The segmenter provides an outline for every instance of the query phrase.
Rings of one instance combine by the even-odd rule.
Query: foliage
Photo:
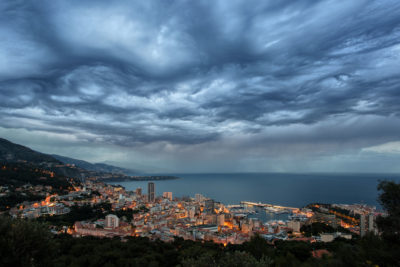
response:
[[[37,223],[18,220],[11,221],[10,219],[0,215],[0,266],[45,266],[50,264],[52,260],[52,257],[55,253],[55,244],[51,238],[50,233],[43,225]]]
[[[50,171],[29,165],[25,164],[10,163],[6,164],[0,164],[0,185],[6,185],[13,188],[28,184],[33,185],[51,186],[55,193],[59,193],[68,192],[67,190],[71,185],[66,178],[65,176],[56,175],[51,178]]]
[[[265,239],[258,235],[255,235],[251,240],[251,242],[245,242],[242,246],[243,250],[251,253],[256,259],[260,259],[265,255],[272,255],[274,252],[274,246],[269,244],[265,241]]]
[[[226,247],[212,242],[196,242],[179,238],[170,243],[158,241],[152,241],[146,238],[136,237],[128,238],[123,243],[119,238],[109,239],[103,239],[91,237],[75,238],[68,235],[57,235],[52,238],[46,229],[34,222],[18,221],[11,221],[7,219],[0,222],[0,252],[6,256],[1,259],[0,266],[42,266],[74,266],[213,266],[355,266],[365,266],[377,264],[381,266],[395,266],[399,263],[396,248],[392,248],[382,239],[372,234],[356,241],[342,240],[335,240],[334,242],[313,244],[293,241],[276,241],[274,246],[267,243],[267,241],[257,236],[241,245],[230,245]],[[311,258],[311,251],[321,248],[329,250],[333,255],[320,259]],[[30,256],[19,256],[23,253]]]
[[[248,253],[243,251],[236,251],[232,253],[228,252],[223,255],[223,257],[213,257],[212,253],[208,252],[204,254],[199,255],[199,257],[195,258],[187,258],[183,260],[180,265],[182,267],[243,267],[265,267],[272,266],[273,262],[269,257],[263,257],[258,261],[255,257]]]
[[[400,245],[400,184],[396,183],[392,181],[382,181],[378,186],[378,190],[382,192],[379,197],[379,201],[380,203],[388,213],[387,216],[382,216],[378,217],[376,222],[379,229],[382,233],[382,237],[387,241],[396,245]]]
[[[311,257],[311,247],[309,243],[298,241],[285,242],[283,241],[280,241],[276,242],[276,254],[282,256],[288,256],[288,253],[289,254],[293,255],[296,259],[302,262],[307,260],[307,259]]]
[[[25,201],[38,201],[43,199],[43,196],[34,195],[28,192],[24,194],[24,195],[18,192],[11,192],[6,196],[0,197],[0,211],[4,211],[9,209],[9,208],[14,206]]]
[[[88,205],[78,206],[76,205],[71,207],[71,211],[66,214],[55,216],[43,216],[36,219],[37,221],[50,223],[51,225],[60,226],[64,225],[68,226],[72,226],[76,221],[80,221],[93,220],[104,218],[111,210],[111,205],[108,203],[105,203],[92,206]]]
[[[310,225],[303,225],[300,229],[300,231],[304,233],[305,236],[315,236],[321,233],[332,233],[336,231],[333,227],[324,223],[319,222],[315,222]]]
[[[140,210],[138,209],[128,209],[124,210],[120,209],[121,210],[117,210],[112,213],[114,214],[120,218],[125,217],[131,219],[132,219],[133,214],[139,213]]]
[[[5,210],[25,201],[37,201],[44,198],[44,192],[37,193],[30,187],[38,185],[43,186],[48,186],[52,189],[46,189],[46,192],[51,193],[64,194],[68,193],[68,189],[71,188],[71,183],[63,176],[55,175],[53,172],[53,178],[50,171],[29,165],[18,163],[10,163],[4,164],[0,164],[0,186],[5,186],[8,190],[5,196],[0,197],[0,210]],[[27,188],[23,188],[24,185]]]

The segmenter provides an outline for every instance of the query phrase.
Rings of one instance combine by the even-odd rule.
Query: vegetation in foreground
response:
[[[79,238],[74,238],[68,235],[51,235],[46,225],[39,222],[16,220],[1,216],[0,223],[0,266],[183,266],[331,266],[400,266],[400,201],[400,184],[384,181],[379,184],[378,188],[381,192],[379,200],[388,213],[387,217],[379,217],[377,224],[382,236],[376,236],[371,233],[362,238],[354,240],[337,239],[330,243],[310,243],[291,241],[277,241],[272,245],[257,235],[252,240],[241,245],[229,245],[225,247],[211,242],[200,242],[186,241],[180,238],[171,243],[166,243],[159,241],[151,241],[146,238],[129,238],[121,242],[120,238],[112,239],[100,239],[91,237]],[[324,249],[329,252],[321,258],[312,257],[313,252]]]

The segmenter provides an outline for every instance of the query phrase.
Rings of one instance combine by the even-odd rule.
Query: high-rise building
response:
[[[164,192],[163,195],[163,197],[169,199],[171,202],[172,200],[172,192]]]
[[[217,225],[220,226],[224,226],[225,220],[225,214],[219,214],[217,217]]]
[[[191,207],[187,210],[189,210],[189,214],[188,214],[190,219],[193,219],[195,217],[196,209],[195,207]]]
[[[198,202],[198,203],[203,201],[204,199],[204,197],[200,194],[195,194],[195,201]]]
[[[155,200],[155,184],[153,182],[149,182],[148,185],[148,202],[154,202]]]
[[[136,194],[137,196],[141,196],[142,194],[142,188],[138,187],[136,190]]]
[[[210,214],[214,213],[214,200],[212,199],[207,199],[205,202],[204,211],[205,213]]]
[[[361,237],[365,236],[366,232],[366,217],[365,215],[361,215],[360,218],[360,235]]]
[[[374,232],[375,229],[374,224],[375,219],[373,214],[372,213],[368,215],[368,231],[370,232]]]
[[[116,215],[110,214],[105,217],[105,228],[108,228],[113,229],[119,227],[119,219]]]

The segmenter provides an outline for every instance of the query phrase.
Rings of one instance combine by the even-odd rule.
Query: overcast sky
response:
[[[38,1],[2,0],[0,4],[0,136],[43,152],[63,155],[95,162],[113,162],[123,166],[153,172],[246,172],[250,171],[293,172],[400,172],[400,1],[345,0],[319,1],[255,1],[251,0],[199,1],[73,1]]]

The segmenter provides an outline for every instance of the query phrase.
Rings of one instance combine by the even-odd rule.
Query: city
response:
[[[25,267],[266,267],[400,267],[400,1],[268,0],[144,0],[93,1],[65,0],[0,0],[0,266]]]
[[[324,205],[312,204],[302,208],[293,208],[255,203],[243,201],[240,205],[225,205],[212,199],[207,198],[200,193],[191,198],[173,198],[173,192],[163,192],[161,196],[156,196],[156,183],[149,181],[146,195],[140,187],[133,191],[127,191],[121,186],[110,185],[94,179],[89,179],[81,186],[76,186],[67,195],[48,195],[42,202],[24,202],[10,209],[9,213],[14,218],[27,218],[31,219],[43,216],[55,216],[69,213],[72,206],[97,205],[104,203],[110,204],[110,213],[93,221],[75,221],[73,226],[63,225],[59,231],[63,231],[74,236],[120,237],[133,236],[147,237],[153,240],[159,239],[168,242],[173,241],[175,236],[190,240],[211,241],[222,244],[240,244],[250,240],[252,236],[259,235],[270,241],[279,240],[289,240],[311,242],[331,242],[337,237],[351,239],[353,234],[363,236],[368,232],[378,233],[375,224],[376,216],[381,215],[375,208],[364,205],[348,205],[340,204]],[[277,220],[265,222],[251,215],[256,213],[254,207],[261,207],[261,212],[275,213],[280,214],[285,213],[289,215],[287,221]],[[315,236],[305,236],[301,228],[314,223],[322,223],[333,228],[335,232],[322,232]],[[23,188],[35,191],[45,191],[44,187],[24,185]],[[116,211],[131,211],[132,213],[127,212],[131,217],[125,215],[120,218],[112,213]]]
[[[192,196],[186,196],[182,190],[162,190],[158,188],[175,188],[171,185],[192,184],[193,180],[174,176],[138,176],[130,178],[118,173],[114,181],[108,173],[85,170],[73,164],[58,161],[52,157],[0,138],[0,232],[6,255],[2,260],[6,266],[22,265],[32,265],[32,258],[42,266],[55,265],[67,266],[74,265],[82,266],[89,262],[96,266],[102,266],[108,262],[121,266],[132,264],[136,266],[147,266],[152,264],[156,266],[247,266],[286,266],[290,264],[310,263],[319,266],[331,262],[359,263],[366,260],[395,262],[398,238],[397,228],[392,226],[397,219],[398,201],[400,185],[393,181],[379,181],[377,188],[380,207],[363,204],[341,204],[316,202],[297,207],[237,199],[237,203],[229,204],[218,200],[229,188],[226,184],[225,191],[216,190],[219,194],[211,198],[198,189]],[[230,179],[236,183],[240,181],[231,174]],[[249,177],[243,183],[250,181],[252,174],[244,174]],[[119,184],[129,186],[130,190]],[[209,183],[204,189],[211,188]],[[301,178],[294,176],[292,180]],[[153,177],[157,180],[149,181]]]

